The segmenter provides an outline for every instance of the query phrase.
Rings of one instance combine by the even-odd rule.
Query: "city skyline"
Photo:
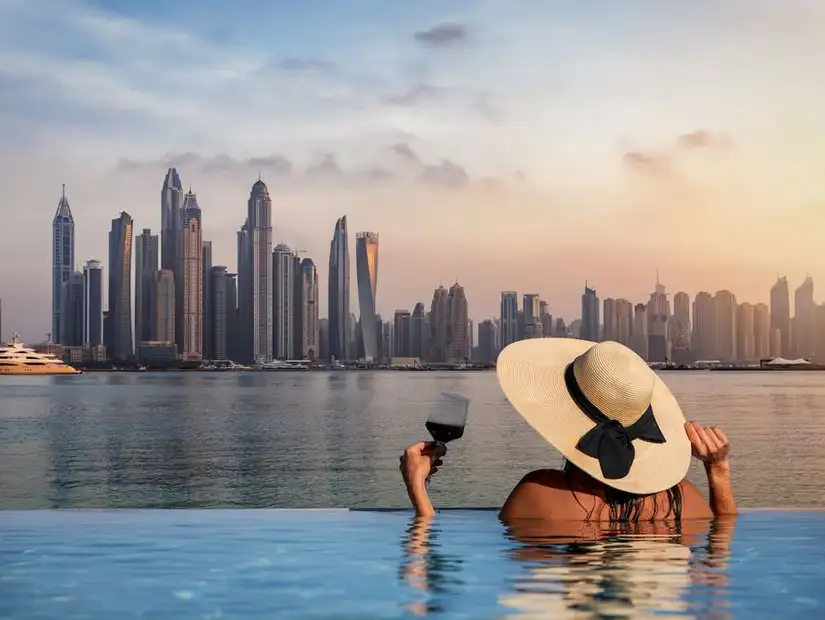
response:
[[[4,331],[17,328],[29,339],[41,339],[51,330],[49,285],[42,258],[50,253],[43,234],[65,181],[76,224],[77,262],[106,258],[105,225],[122,210],[133,216],[136,228],[163,232],[157,214],[157,179],[175,165],[198,192],[205,209],[203,237],[214,242],[214,264],[233,266],[239,211],[259,170],[273,195],[273,242],[301,248],[316,260],[320,282],[327,281],[328,227],[345,212],[352,230],[380,230],[382,279],[377,311],[386,317],[427,297],[434,283],[460,281],[469,293],[473,317],[495,316],[502,288],[541,292],[555,314],[573,318],[585,279],[606,295],[647,300],[652,272],[658,266],[672,290],[731,290],[754,302],[763,301],[778,272],[799,283],[808,271],[815,281],[825,281],[817,234],[825,222],[820,166],[825,148],[817,128],[825,93],[809,76],[821,73],[821,58],[803,51],[816,47],[825,23],[825,7],[808,0],[790,6],[768,1],[653,6],[639,2],[578,6],[476,3],[361,6],[362,12],[325,6],[329,20],[309,30],[305,23],[313,5],[245,4],[236,17],[184,1],[173,6],[67,2],[24,3],[14,0],[0,6],[0,19],[16,26],[0,47],[10,78],[0,85],[6,105],[0,113],[0,183],[5,189],[0,224],[16,234],[5,243],[0,278],[4,301]],[[270,29],[262,41],[245,35],[249,17]],[[31,33],[53,32],[47,45]],[[322,286],[319,305],[327,308],[326,288]]]

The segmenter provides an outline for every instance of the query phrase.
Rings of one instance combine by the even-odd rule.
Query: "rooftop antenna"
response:
[[[259,169],[258,181],[261,181],[262,179],[262,175],[260,170]]]
[[[62,196],[65,200],[65,188],[66,186],[64,182],[62,185]]]

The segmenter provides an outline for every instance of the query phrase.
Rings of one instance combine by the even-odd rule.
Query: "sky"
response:
[[[669,292],[730,289],[740,301],[765,302],[777,275],[787,275],[793,288],[808,274],[825,284],[825,54],[825,4],[818,0],[700,0],[685,2],[542,0],[422,0],[415,2],[288,0],[218,2],[214,0],[0,0],[0,290],[3,338],[18,330],[29,341],[42,340],[51,327],[51,223],[64,183],[76,224],[78,267],[93,257],[107,263],[110,222],[124,210],[133,216],[137,231],[160,226],[160,190],[166,169],[174,164],[203,209],[204,238],[213,241],[214,263],[236,268],[236,232],[244,220],[250,188],[261,174],[273,199],[274,238],[316,260],[325,310],[329,243],[337,216],[348,215],[354,275],[354,233],[372,230],[380,234],[377,306],[383,316],[431,300],[435,286],[464,285],[472,319],[498,316],[501,290],[541,294],[554,315],[577,319],[585,281],[601,296],[646,301],[658,270]]]

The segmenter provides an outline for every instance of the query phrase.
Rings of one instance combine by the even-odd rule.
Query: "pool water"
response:
[[[684,524],[681,532],[649,525],[632,532],[599,532],[581,523],[548,528],[525,523],[509,531],[498,522],[495,511],[471,510],[443,511],[430,522],[417,522],[407,511],[291,510],[116,510],[108,511],[0,511],[0,618],[28,619],[121,618],[229,619],[234,618],[398,618],[428,616],[435,618],[545,618],[644,617],[658,614],[721,618],[825,618],[825,511],[760,511],[744,513],[734,522]]]

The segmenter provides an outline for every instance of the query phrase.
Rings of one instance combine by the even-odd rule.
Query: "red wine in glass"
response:
[[[462,437],[464,432],[469,404],[469,400],[459,395],[443,392],[433,411],[428,417],[425,426],[435,442],[444,444]]]

